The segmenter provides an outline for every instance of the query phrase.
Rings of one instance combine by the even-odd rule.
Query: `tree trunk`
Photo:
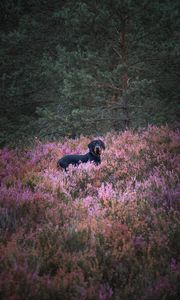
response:
[[[126,38],[126,35],[127,19],[128,21],[127,17],[123,20],[122,24],[123,23],[122,29],[120,33],[120,47],[122,59],[122,61],[124,65],[124,72],[121,78],[122,78],[122,103],[124,115],[124,121],[123,119],[124,124],[123,124],[125,129],[129,128],[130,124],[129,110],[128,101],[128,97],[127,92],[129,79],[128,74],[128,54]]]

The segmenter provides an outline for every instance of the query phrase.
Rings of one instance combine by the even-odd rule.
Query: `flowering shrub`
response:
[[[180,263],[179,259],[180,239],[180,229],[179,222],[180,218],[179,201],[180,196],[179,173],[180,134],[178,130],[171,130],[167,127],[149,127],[146,131],[139,133],[128,131],[118,134],[108,134],[102,138],[106,145],[106,149],[102,156],[102,163],[98,167],[90,163],[78,165],[78,167],[70,166],[68,172],[57,170],[56,165],[58,159],[65,154],[86,152],[89,139],[82,136],[78,139],[44,144],[38,140],[33,149],[19,150],[1,149],[0,154],[0,238],[1,242],[0,251],[0,293],[1,299],[13,300],[30,299],[75,299],[79,300],[92,299],[104,300],[115,299],[178,299],[178,283],[180,279]]]

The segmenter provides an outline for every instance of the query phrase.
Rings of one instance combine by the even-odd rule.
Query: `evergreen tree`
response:
[[[101,134],[109,130],[121,130],[129,126],[134,127],[145,126],[149,123],[159,123],[177,121],[178,89],[177,91],[179,63],[178,56],[179,51],[178,36],[178,1],[144,1],[131,0],[83,1],[79,0],[61,1],[55,0],[51,1],[45,0],[22,2],[13,0],[8,3],[4,2],[4,17],[0,35],[2,47],[1,52],[1,108],[4,130],[9,127],[9,133],[17,125],[16,135],[29,134],[39,134],[44,137],[55,138],[62,136],[75,136],[81,134]]]
[[[149,122],[155,122],[168,121],[168,112],[165,108],[166,102],[163,96],[167,87],[170,93],[168,99],[171,110],[175,112],[177,101],[177,91],[173,90],[174,100],[170,97],[171,91],[168,81],[163,93],[164,77],[171,82],[172,70],[174,73],[175,64],[171,69],[167,67],[167,74],[161,69],[168,57],[170,62],[177,61],[177,48],[174,52],[177,36],[177,2],[170,4],[168,0],[163,2],[135,1],[115,1],[97,1],[93,2],[85,1],[70,1],[57,15],[64,23],[66,32],[63,47],[59,47],[57,57],[54,63],[59,79],[63,73],[62,85],[59,97],[58,114],[54,113],[57,117],[56,129],[63,115],[67,115],[66,124],[72,135],[83,132],[101,132],[113,129],[117,130],[122,129],[130,125],[135,126],[145,125]],[[174,78],[177,85],[177,69]]]

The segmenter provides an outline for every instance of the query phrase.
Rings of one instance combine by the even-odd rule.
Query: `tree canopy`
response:
[[[26,139],[36,135],[45,138],[56,139],[64,136],[73,137],[83,134],[100,134],[113,130],[118,131],[129,127],[134,128],[143,127],[150,123],[157,124],[178,122],[179,42],[179,24],[178,15],[179,1],[149,1],[125,0],[87,1],[76,0],[66,1],[50,0],[8,1],[3,0],[0,5],[3,13],[0,23],[0,37],[1,43],[0,54],[1,72],[0,110],[1,120],[0,142],[2,146],[10,141]]]

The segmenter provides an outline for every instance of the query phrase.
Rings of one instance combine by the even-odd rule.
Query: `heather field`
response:
[[[83,136],[75,140],[68,139],[60,142],[43,143],[37,140],[32,148],[17,149],[13,150],[5,148],[0,151],[0,298],[7,300],[97,300],[143,300],[178,299],[180,276],[180,209],[179,204],[180,188],[179,184],[180,142],[180,134],[178,130],[173,130],[167,127],[151,127],[139,133],[128,131],[117,134],[110,133],[100,138],[104,141],[106,148],[102,156],[102,163],[99,167],[89,163],[69,168],[68,172],[57,170],[56,165],[58,158],[65,154],[74,153],[85,153],[91,139]]]

